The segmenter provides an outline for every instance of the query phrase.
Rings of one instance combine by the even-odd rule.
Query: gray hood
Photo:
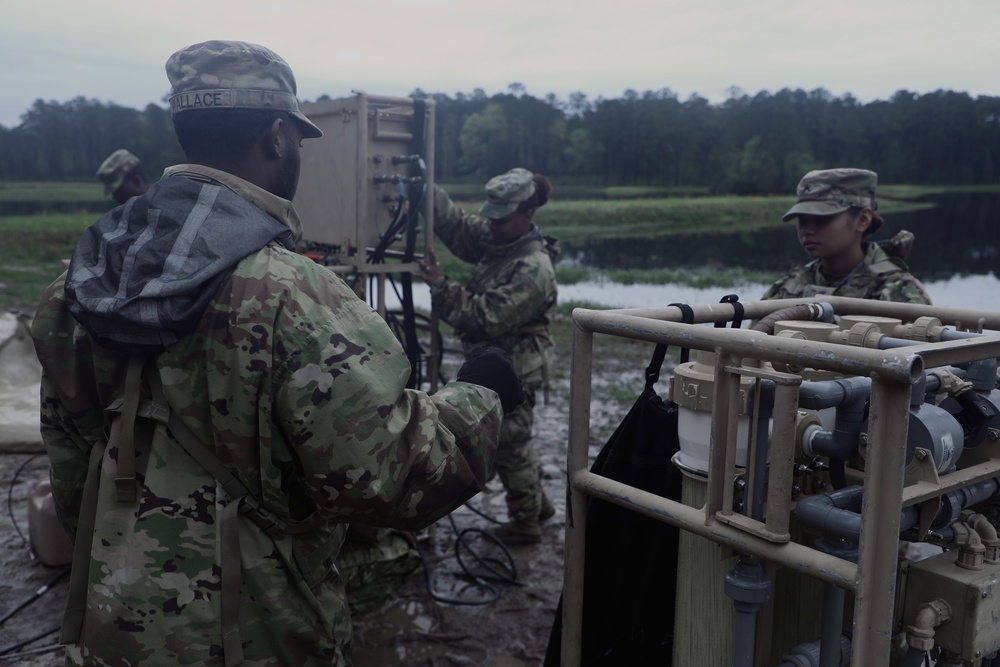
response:
[[[225,186],[174,175],[158,182],[144,195],[135,197],[106,214],[86,231],[75,248],[65,282],[66,304],[75,318],[100,344],[130,354],[157,353],[194,329],[202,313],[234,266],[242,259],[276,239],[292,250],[294,246],[291,229]]]

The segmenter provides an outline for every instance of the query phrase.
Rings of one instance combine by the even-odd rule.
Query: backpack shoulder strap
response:
[[[239,515],[244,515],[269,535],[294,534],[309,531],[318,526],[319,518],[315,512],[302,521],[285,520],[268,510],[170,408],[164,397],[161,380],[151,357],[131,356],[128,362],[122,396],[105,408],[111,420],[108,443],[96,445],[91,449],[89,469],[85,484],[73,557],[68,599],[60,636],[61,644],[76,644],[79,640],[84,618],[102,463],[106,449],[118,447],[115,497],[117,502],[134,502],[137,496],[136,461],[135,449],[138,419],[147,419],[164,424],[187,453],[215,478],[230,499],[221,515],[220,534],[221,623],[226,667],[234,667],[244,662],[239,624],[241,573],[242,567],[239,533]],[[301,569],[330,554],[335,541],[329,539],[327,544],[301,563],[296,551],[296,560]],[[303,575],[311,585],[310,572],[304,570]]]
[[[67,602],[61,626],[59,641],[62,644],[74,644],[78,642],[82,629],[85,611],[91,556],[96,518],[97,497],[102,463],[106,446],[102,443],[91,447],[89,465],[83,493],[74,545]],[[112,438],[116,434],[112,430]],[[112,429],[118,428],[117,423]]]

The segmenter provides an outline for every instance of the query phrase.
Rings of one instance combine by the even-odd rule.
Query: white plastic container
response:
[[[29,521],[29,537],[35,554],[42,563],[49,566],[62,566],[72,562],[73,545],[63,528],[57,516],[49,479],[46,474],[34,487],[29,497],[28,517]]]

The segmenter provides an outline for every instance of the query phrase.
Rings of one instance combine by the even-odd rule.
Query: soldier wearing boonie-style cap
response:
[[[104,195],[111,195],[118,204],[122,204],[132,197],[143,194],[147,191],[149,186],[146,180],[138,157],[125,149],[117,149],[104,160],[96,172],[96,176],[104,185]]]
[[[532,172],[522,168],[515,168],[503,174],[496,176],[489,180],[485,186],[486,200],[480,208],[479,215],[484,218],[491,219],[501,219],[515,212],[520,204],[531,197],[536,191]]]
[[[172,167],[146,193],[109,212],[85,232],[74,251],[68,272],[44,293],[31,331],[42,368],[42,436],[49,452],[55,504],[75,542],[73,585],[61,633],[69,664],[128,664],[269,665],[348,665],[352,638],[350,610],[336,562],[349,523],[418,530],[446,514],[486,486],[506,404],[517,404],[517,376],[510,361],[491,364],[488,378],[470,362],[465,381],[451,382],[433,395],[406,388],[411,365],[391,329],[339,277],[294,250],[299,221],[291,200],[298,182],[300,140],[322,133],[297,107],[295,78],[285,61],[264,46],[213,40],[179,50],[166,63],[175,131],[189,163]]]
[[[876,242],[865,240],[883,226],[884,220],[877,212],[877,173],[852,167],[810,171],[804,175],[797,186],[795,203],[782,218],[785,222],[796,219],[800,243],[814,261],[797,266],[770,287],[761,299],[793,298],[829,295],[928,304],[930,300],[920,282],[910,274],[904,261],[912,246],[913,235],[904,229],[886,241]]]
[[[509,520],[490,532],[508,544],[533,544],[542,540],[541,522],[554,516],[555,509],[541,487],[535,454],[530,442],[536,391],[547,390],[547,367],[553,344],[547,327],[558,297],[553,263],[560,252],[556,240],[543,234],[534,222],[534,212],[548,201],[552,186],[546,178],[521,167],[490,178],[484,187],[486,199],[475,216],[456,207],[443,189],[436,188],[434,233],[457,257],[474,265],[471,277],[464,284],[450,280],[442,274],[432,253],[422,264],[422,277],[431,287],[432,302],[443,320],[453,326],[468,355],[481,346],[494,345],[506,351],[517,367],[526,393],[526,402],[505,418],[495,468],[505,488]]]

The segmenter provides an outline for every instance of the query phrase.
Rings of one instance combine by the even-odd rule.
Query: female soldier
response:
[[[771,286],[761,299],[795,298],[829,295],[923,304],[929,304],[930,300],[921,283],[909,273],[903,259],[908,255],[913,239],[912,233],[903,230],[890,240],[877,243],[863,240],[880,228],[884,220],[875,211],[877,207],[876,191],[877,173],[868,170],[849,168],[810,171],[802,178],[797,188],[797,202],[783,217],[783,222],[797,217],[798,237],[803,248],[813,261],[795,268]]]
[[[521,379],[526,401],[505,417],[495,467],[507,493],[509,521],[492,532],[508,544],[538,543],[541,539],[540,522],[554,515],[553,507],[541,489],[536,457],[530,442],[536,391],[546,383],[548,358],[553,344],[548,329],[549,317],[556,303],[557,291],[553,263],[559,252],[556,240],[543,235],[533,221],[535,210],[547,203],[552,187],[547,178],[519,167],[491,179],[485,186],[487,199],[476,216],[455,207],[445,191],[436,189],[434,230],[437,237],[461,260],[475,265],[470,279],[463,285],[448,279],[441,271],[433,254],[421,262],[421,276],[431,287],[432,303],[444,321],[451,325],[462,342],[466,354],[479,347],[497,346],[509,354]]]

